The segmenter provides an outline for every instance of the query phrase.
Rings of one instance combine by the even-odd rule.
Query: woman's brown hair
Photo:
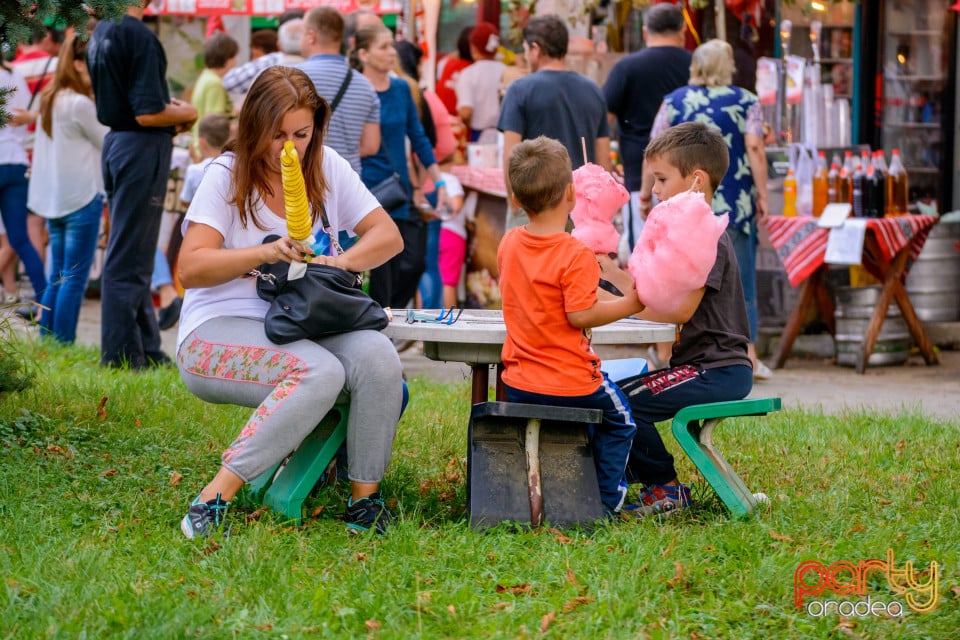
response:
[[[64,89],[70,89],[79,94],[93,98],[92,87],[75,68],[74,62],[79,61],[86,64],[86,57],[87,41],[81,39],[75,35],[69,35],[61,47],[56,68],[52,78],[41,92],[40,97],[39,110],[41,127],[48,137],[52,137],[52,123],[54,103],[58,93]]]
[[[239,209],[241,225],[246,228],[248,215],[258,229],[266,228],[257,220],[254,210],[261,193],[274,196],[268,177],[270,160],[267,156],[275,133],[280,129],[284,115],[299,109],[306,109],[314,114],[313,136],[303,156],[300,160],[304,176],[307,198],[311,206],[311,219],[316,222],[327,186],[322,170],[324,133],[329,116],[329,105],[317,92],[313,83],[304,72],[290,67],[274,66],[266,69],[257,77],[244,101],[239,117],[237,138],[226,147],[235,154],[232,178],[233,198],[231,203]]]

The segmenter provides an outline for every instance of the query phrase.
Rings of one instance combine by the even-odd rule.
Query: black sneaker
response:
[[[372,529],[382,535],[395,519],[392,513],[388,510],[378,492],[354,502],[351,497],[348,501],[346,511],[343,518],[347,524],[348,532],[357,534]]]
[[[160,308],[158,312],[158,326],[160,330],[166,330],[172,328],[177,322],[179,318],[182,306],[182,298],[178,296],[172,300],[168,306]]]
[[[219,492],[215,499],[207,502],[200,502],[199,495],[190,506],[188,511],[181,522],[181,530],[187,538],[205,537],[211,535],[224,524],[227,509],[230,503],[221,499]]]

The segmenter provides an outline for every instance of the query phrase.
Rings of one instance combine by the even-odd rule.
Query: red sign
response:
[[[402,9],[402,0],[153,0],[147,7],[145,13],[155,15],[198,15],[202,16],[231,15],[278,15],[289,9],[299,9],[308,10],[317,6],[330,6],[345,14],[361,8],[370,9],[380,14],[399,13]]]

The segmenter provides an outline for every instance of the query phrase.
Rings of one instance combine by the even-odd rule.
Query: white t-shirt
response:
[[[238,210],[235,206],[227,204],[230,199],[230,182],[233,157],[228,154],[219,157],[209,165],[188,209],[182,228],[184,236],[190,223],[202,223],[218,231],[224,238],[223,249],[231,249],[259,245],[270,234],[287,235],[286,220],[274,214],[262,202],[257,205],[255,215],[264,229],[260,229],[248,219],[246,228],[241,227]],[[211,287],[188,289],[185,294],[179,323],[178,346],[199,326],[212,318],[225,316],[263,319],[270,304],[258,297],[254,279],[242,277]],[[331,148],[324,146],[322,170],[329,187],[324,204],[329,222],[334,232],[344,230],[352,233],[357,224],[380,205],[348,163]],[[322,232],[319,218],[312,229],[318,238]]]
[[[460,210],[454,213],[452,217],[442,222],[441,227],[455,233],[463,238],[467,238],[465,208],[462,204]],[[452,174],[441,171],[441,179],[445,182],[445,186],[448,198],[452,198],[465,195],[461,182]]]
[[[15,127],[9,125],[0,127],[0,165],[28,165],[28,158],[26,148],[28,134],[26,125]],[[26,109],[32,96],[22,75],[15,70],[10,71],[0,66],[0,87],[13,90],[7,95],[5,107],[8,112],[13,108]]]
[[[465,106],[473,109],[469,125],[472,129],[480,131],[497,127],[500,111],[500,91],[503,74],[506,68],[504,64],[495,60],[478,60],[462,70],[456,86],[457,100],[457,110]]]
[[[28,189],[28,208],[42,217],[50,219],[60,218],[74,212],[90,203],[97,194],[104,191],[101,167],[101,154],[104,138],[109,128],[98,122],[93,100],[70,89],[61,89],[54,100],[51,130],[53,136],[47,136],[38,117],[34,145],[33,167]]]
[[[206,158],[197,163],[189,165],[186,169],[180,196],[181,201],[188,203],[192,201],[200,184],[207,166],[213,161],[213,158]]]

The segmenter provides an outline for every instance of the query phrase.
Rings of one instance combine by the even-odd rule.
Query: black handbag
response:
[[[395,210],[409,202],[409,198],[398,173],[394,172],[391,176],[387,178],[370,188],[370,192],[375,196],[385,210],[389,212]]]
[[[251,274],[257,278],[257,293],[260,298],[271,303],[264,320],[266,336],[274,343],[285,344],[303,339],[314,339],[336,334],[361,330],[382,330],[390,322],[387,312],[364,292],[360,275],[340,268],[307,262],[304,275],[291,281],[288,276],[291,263],[279,262],[274,264],[263,264]],[[279,239],[278,235],[269,235],[264,240],[264,244]]]

